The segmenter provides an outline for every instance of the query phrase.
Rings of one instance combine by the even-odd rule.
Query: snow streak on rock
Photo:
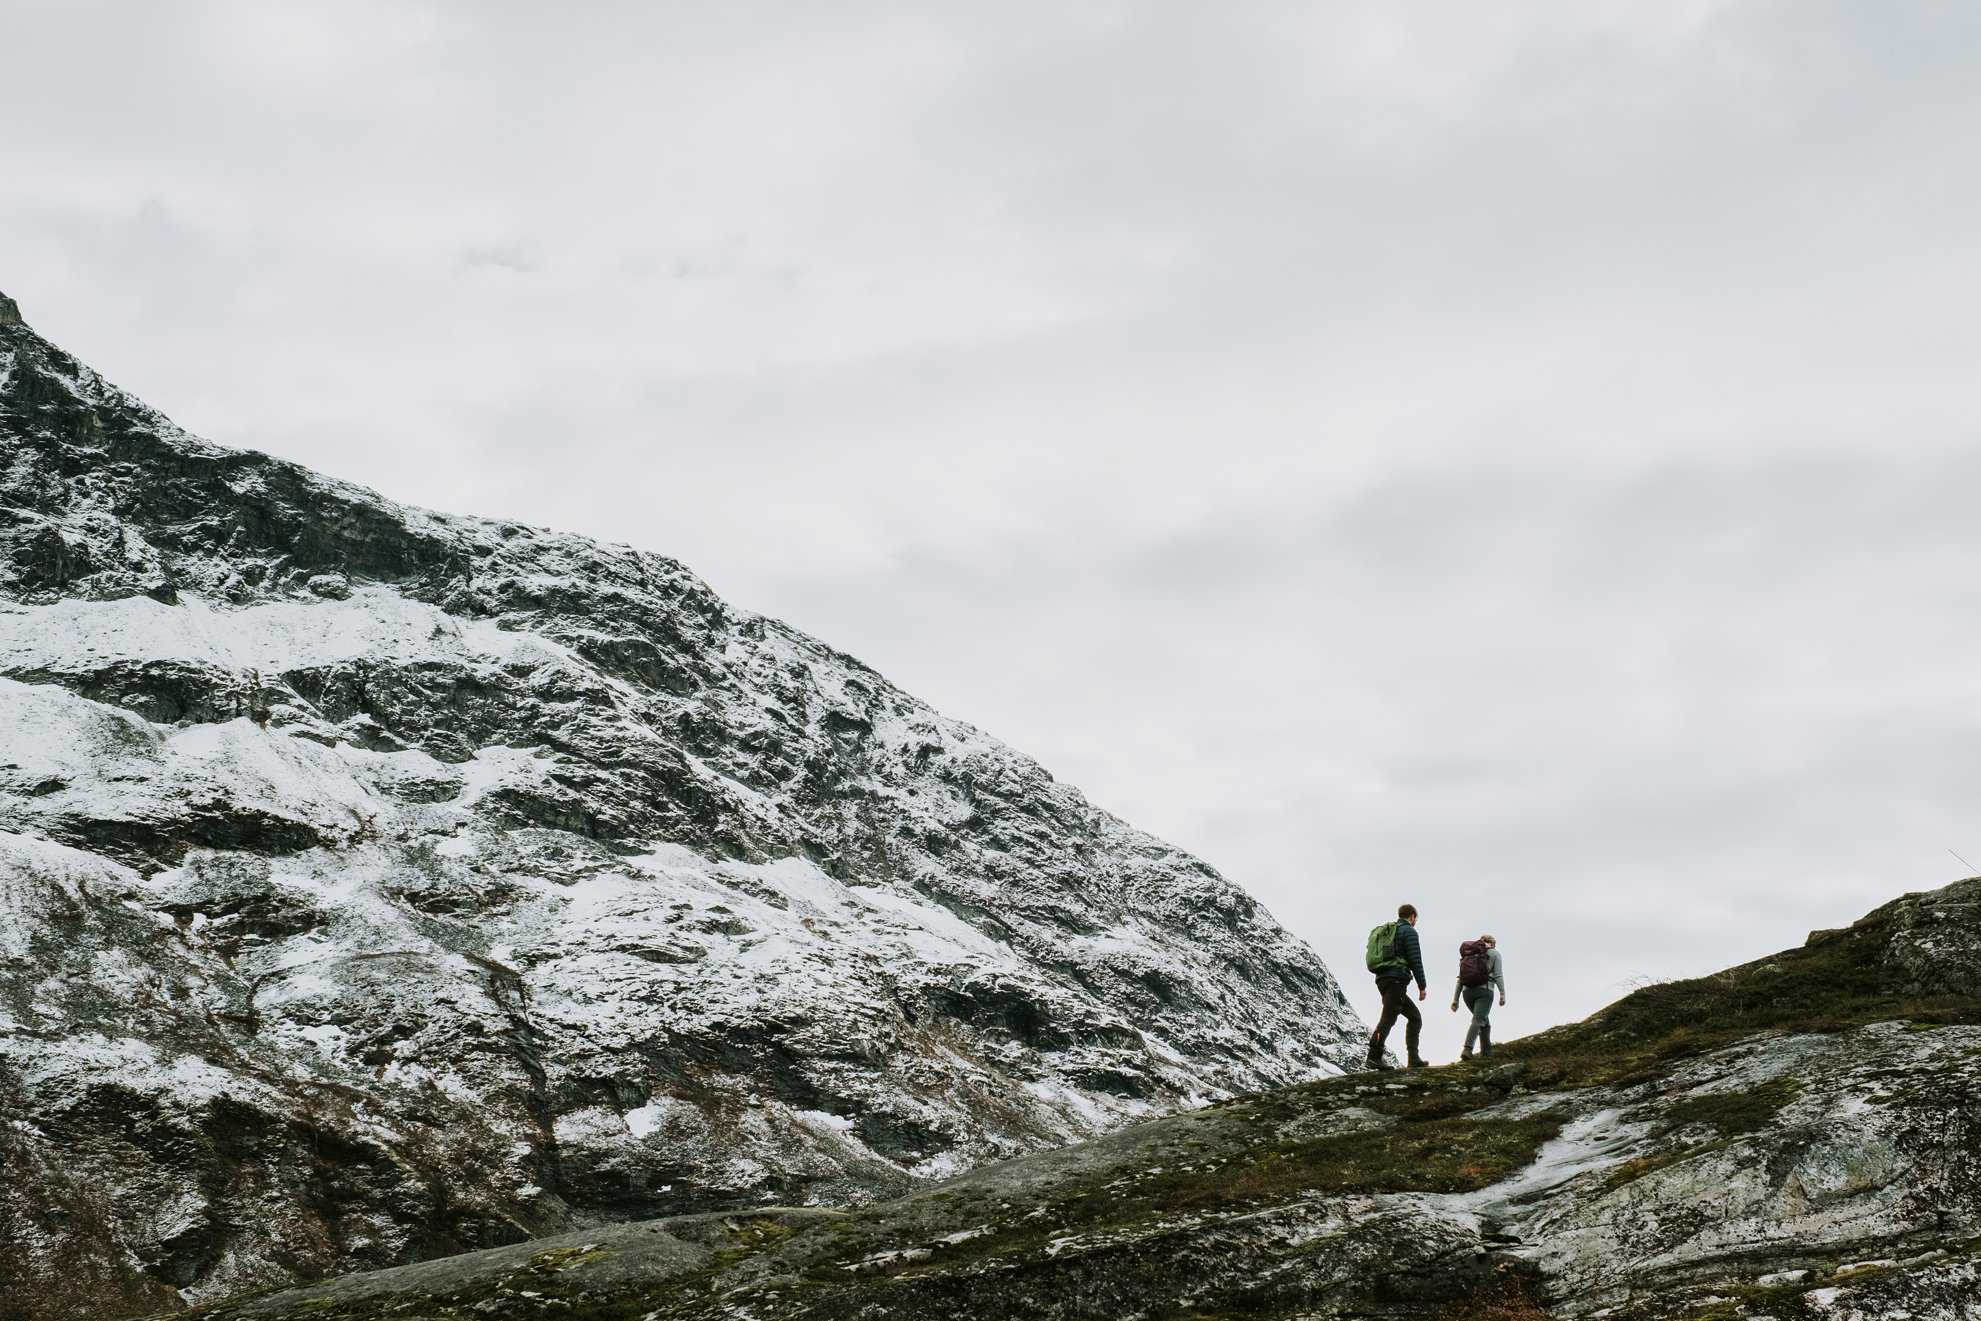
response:
[[[0,325],[0,1138],[0,1258],[62,1265],[78,1306],[206,1297],[261,1283],[374,1267],[621,1219],[778,1202],[854,1201],[1231,1092],[1322,1076],[1353,1058],[1364,1033],[1319,959],[1207,866],[1097,809],[1024,756],[915,700],[860,663],[778,623],[728,606],[673,560],[532,528],[408,509],[283,462],[194,439],[18,324]]]

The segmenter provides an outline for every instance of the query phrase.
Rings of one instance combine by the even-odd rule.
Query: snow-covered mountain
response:
[[[762,1204],[858,1201],[1230,1093],[1314,1078],[1352,1060],[1366,1033],[1318,958],[1206,864],[1120,822],[1017,752],[908,696],[856,660],[775,621],[729,606],[673,560],[535,528],[406,508],[286,462],[197,440],[40,338],[0,298],[0,1290],[30,1281],[58,1315],[109,1315],[629,1219]]]

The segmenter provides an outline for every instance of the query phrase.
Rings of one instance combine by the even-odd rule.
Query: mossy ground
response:
[[[1890,918],[1874,915],[1848,929],[1813,934],[1810,944],[1707,977],[1651,984],[1638,989],[1591,1018],[1501,1045],[1492,1059],[1526,1063],[1528,1086],[1569,1086],[1624,1083],[1655,1078],[1676,1063],[1762,1031],[1834,1032],[1874,1022],[1906,1019],[1922,1029],[1953,1024],[1981,1024],[1981,999],[1967,996],[1902,994],[1911,975],[1884,962],[1893,931]]]
[[[1023,1258],[1068,1235],[1101,1235],[1271,1208],[1316,1195],[1391,1192],[1464,1192],[1488,1185],[1530,1162],[1541,1145],[1559,1131],[1559,1122],[1546,1117],[1518,1121],[1441,1118],[1335,1137],[1269,1142],[1229,1156],[1123,1172],[1107,1183],[1081,1188],[1026,1210],[1017,1223],[992,1227],[988,1233],[936,1251],[930,1259],[866,1269],[869,1278],[941,1270],[993,1256]],[[853,1279],[863,1272],[821,1263],[813,1277],[824,1280]]]

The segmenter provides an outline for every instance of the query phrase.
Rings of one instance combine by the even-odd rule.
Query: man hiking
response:
[[[1482,935],[1478,940],[1461,942],[1459,973],[1451,1009],[1456,1013],[1461,996],[1472,1016],[1460,1058],[1462,1062],[1472,1058],[1475,1038],[1481,1055],[1489,1055],[1492,1050],[1489,1017],[1496,986],[1501,1007],[1506,1004],[1502,958],[1493,935]]]
[[[1408,999],[1409,983],[1414,974],[1420,1001],[1427,997],[1427,983],[1422,960],[1418,935],[1415,929],[1417,910],[1409,903],[1399,905],[1397,922],[1381,925],[1370,932],[1366,962],[1382,998],[1382,1014],[1371,1040],[1367,1064],[1370,1069],[1386,1069],[1390,1067],[1384,1057],[1387,1035],[1399,1016],[1407,1021],[1405,1037],[1408,1068],[1427,1067],[1418,1050],[1423,1020],[1419,1011]]]

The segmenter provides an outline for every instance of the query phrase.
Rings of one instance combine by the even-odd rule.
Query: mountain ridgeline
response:
[[[753,1214],[764,1205],[855,1206],[1233,1095],[1329,1076],[1359,1055],[1366,1034],[1320,959],[1208,866],[1101,811],[1026,757],[915,700],[857,661],[782,624],[726,604],[674,560],[521,525],[410,509],[290,463],[197,440],[38,336],[0,299],[0,1313],[10,1321],[129,1316],[302,1281],[689,1213]]]

